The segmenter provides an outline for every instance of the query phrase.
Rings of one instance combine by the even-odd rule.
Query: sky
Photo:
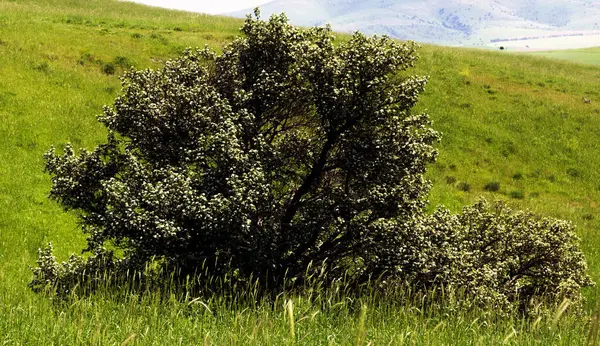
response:
[[[215,14],[231,12],[248,8],[252,8],[265,3],[270,2],[270,0],[196,0],[198,1],[190,0],[129,0],[131,1],[148,5],[174,9],[213,14]]]

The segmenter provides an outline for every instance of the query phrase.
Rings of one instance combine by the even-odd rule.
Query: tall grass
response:
[[[132,274],[130,278],[115,285],[114,277],[107,276],[102,285],[93,291],[75,290],[69,297],[58,299],[50,289],[43,295],[45,302],[40,307],[28,300],[18,305],[2,306],[0,311],[6,318],[0,321],[0,341],[6,344],[108,345],[125,343],[133,345],[198,344],[212,345],[235,344],[271,345],[291,344],[320,345],[443,345],[488,345],[503,344],[526,345],[594,345],[597,339],[597,322],[589,323],[587,318],[568,312],[569,302],[565,301],[550,312],[541,312],[530,317],[499,311],[492,306],[465,306],[465,298],[456,290],[432,290],[424,292],[407,286],[392,286],[382,290],[380,281],[374,280],[358,290],[343,279],[326,288],[321,285],[321,277],[306,281],[302,287],[266,294],[257,281],[237,282],[232,278],[212,278],[204,276],[200,280],[189,278],[184,285],[171,274],[159,284],[146,275]]]

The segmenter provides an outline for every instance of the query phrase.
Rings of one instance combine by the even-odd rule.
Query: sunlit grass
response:
[[[597,338],[597,315],[592,319],[568,313],[569,302],[565,301],[550,311],[527,317],[502,313],[491,307],[471,307],[457,292],[440,290],[420,293],[408,287],[397,287],[382,291],[373,283],[362,288],[358,294],[343,282],[336,282],[327,291],[316,280],[297,290],[282,291],[267,295],[253,282],[232,285],[230,281],[217,279],[218,284],[207,287],[202,284],[211,280],[206,278],[195,286],[190,279],[186,285],[175,284],[167,278],[158,288],[153,285],[146,286],[143,279],[115,286],[107,285],[81,296],[73,294],[65,300],[55,300],[50,292],[41,295],[40,299],[30,296],[13,304],[0,307],[0,312],[7,318],[0,320],[1,341],[7,344],[108,345],[125,343],[142,345],[189,344],[219,345],[230,344],[273,345],[294,344],[317,345],[443,345],[494,345],[498,344],[519,345],[582,345]],[[15,299],[1,294],[0,298]],[[209,293],[217,287],[217,294]]]
[[[558,59],[562,60],[571,61],[583,64],[589,64],[600,65],[600,47],[593,47],[595,48],[577,49],[550,51],[536,52],[532,53],[533,55],[542,56],[554,59]]]

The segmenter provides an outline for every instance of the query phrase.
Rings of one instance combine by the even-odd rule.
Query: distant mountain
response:
[[[261,15],[266,18],[272,14],[285,12],[293,24],[304,26],[322,25],[330,22],[334,30],[344,32],[360,31],[370,34],[386,34],[395,38],[415,40],[421,42],[449,45],[480,46],[500,45],[504,42],[510,42],[552,38],[559,41],[571,36],[595,35],[590,39],[600,41],[600,0],[493,0],[489,1],[473,0],[281,0],[276,0],[261,6]],[[253,9],[245,10],[226,14],[242,18]]]

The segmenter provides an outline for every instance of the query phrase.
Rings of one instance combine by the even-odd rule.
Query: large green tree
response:
[[[90,152],[84,151],[76,155],[68,145],[62,156],[51,150],[47,155],[47,170],[54,176],[51,196],[67,209],[78,210],[85,232],[89,234],[89,250],[99,252],[108,243],[123,249],[127,263],[139,265],[159,257],[191,273],[204,263],[224,263],[246,276],[252,274],[278,284],[284,276],[301,278],[310,262],[315,269],[328,262],[345,271],[353,270],[356,275],[377,275],[387,268],[380,260],[380,252],[385,251],[391,230],[381,225],[390,220],[410,220],[423,209],[429,185],[423,176],[427,164],[433,161],[438,134],[428,127],[428,115],[410,113],[427,80],[423,77],[407,76],[400,73],[415,62],[415,43],[402,44],[385,37],[367,37],[358,33],[337,46],[329,27],[300,30],[288,24],[284,14],[266,22],[249,16],[242,29],[244,35],[226,47],[220,56],[207,49],[186,52],[181,58],[167,62],[163,69],[129,72],[123,78],[123,92],[99,119],[110,131],[107,143]],[[211,268],[218,274],[225,268]]]
[[[280,288],[286,279],[301,283],[312,270],[327,269],[329,279],[348,275],[357,284],[375,277],[408,282],[419,287],[448,286],[463,288],[483,301],[501,305],[546,294],[578,296],[580,287],[590,284],[582,254],[569,224],[560,221],[545,219],[481,203],[457,216],[441,210],[430,216],[423,214],[430,183],[424,177],[426,166],[435,160],[438,134],[429,127],[428,115],[410,112],[426,84],[426,78],[405,74],[416,60],[415,43],[400,43],[385,37],[367,37],[359,33],[336,45],[330,27],[301,30],[289,25],[284,14],[262,21],[249,15],[238,38],[217,54],[209,49],[186,51],[181,58],[169,61],[160,70],[129,71],[123,78],[123,91],[112,107],[106,107],[100,120],[109,130],[107,142],[91,152],[83,150],[77,155],[69,145],[58,155],[53,148],[46,154],[46,170],[53,175],[51,197],[79,215],[84,232],[88,233],[88,257],[73,256],[64,266],[57,263],[49,249],[42,250],[32,285],[37,290],[52,282],[64,293],[74,281],[93,278],[104,271],[141,270],[146,264],[159,262],[185,275],[207,270],[216,277],[233,270],[237,279],[257,278],[270,288]]]

